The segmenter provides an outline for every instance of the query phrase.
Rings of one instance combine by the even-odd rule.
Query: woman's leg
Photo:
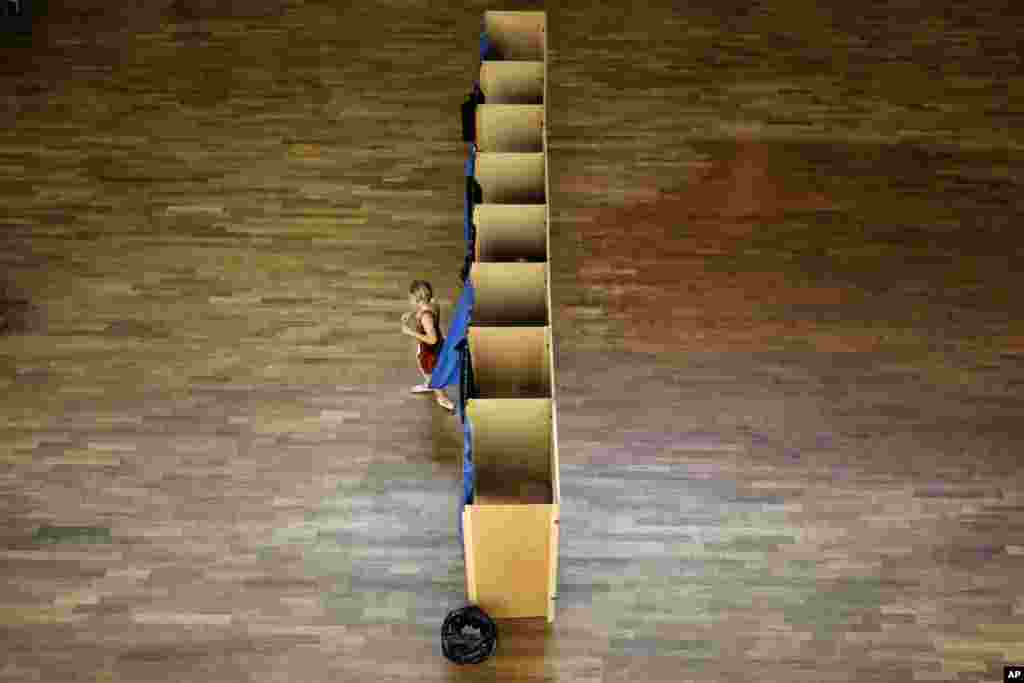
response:
[[[424,379],[423,383],[412,388],[412,393],[426,393],[430,391],[427,385],[429,384],[430,374],[425,371],[421,352],[421,348],[418,344],[415,348],[415,357],[417,369]]]
[[[435,389],[434,394],[437,401],[441,406],[449,410],[454,410],[454,406],[448,397],[444,389]],[[430,376],[427,376],[427,384],[429,386]]]

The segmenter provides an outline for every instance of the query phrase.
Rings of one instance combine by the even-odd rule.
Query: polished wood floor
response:
[[[460,290],[462,162],[458,108],[473,78],[481,12],[529,5],[181,0],[145,4],[52,0],[28,47],[0,47],[0,328],[0,510],[4,521],[0,592],[0,680],[140,682],[499,681],[999,681],[1004,662],[1024,663],[1024,311],[1022,10],[1011,2],[741,2],[561,3],[549,9],[553,267],[563,494],[559,607],[555,624],[502,623],[498,655],[479,667],[454,667],[439,654],[440,621],[466,599],[456,522],[461,440],[456,419],[408,388],[418,381],[409,340],[397,333],[409,280],[428,278],[449,312]]]

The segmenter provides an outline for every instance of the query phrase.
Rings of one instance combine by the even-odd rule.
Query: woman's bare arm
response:
[[[430,345],[437,344],[438,338],[433,312],[424,312],[423,319],[423,326],[426,333],[425,338],[421,340]]]
[[[403,317],[402,328],[403,334],[413,337],[422,342],[431,345],[437,342],[436,328],[434,326],[432,314],[423,324],[427,334],[420,334],[418,331],[407,326],[407,322]]]

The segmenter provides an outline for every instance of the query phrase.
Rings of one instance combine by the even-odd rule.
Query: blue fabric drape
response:
[[[430,383],[431,388],[440,388],[457,382],[460,386],[459,414],[462,420],[464,437],[463,460],[463,483],[458,514],[459,534],[460,542],[465,550],[463,531],[463,511],[466,505],[472,504],[474,491],[474,469],[472,451],[472,427],[465,414],[465,405],[472,386],[464,381],[467,371],[471,372],[467,335],[474,299],[474,291],[468,279],[468,268],[464,268],[464,289]],[[472,142],[469,146],[469,156],[465,164],[466,185],[464,234],[468,250],[467,265],[471,262],[475,232],[473,221],[473,211],[475,188],[475,159],[477,148]],[[480,36],[480,60],[484,61],[492,50],[486,31],[482,29]],[[479,83],[474,90],[479,91]],[[482,92],[479,101],[483,101]]]
[[[481,31],[480,38],[480,57],[481,61],[486,60],[490,51],[490,44],[489,39],[485,31]]]
[[[458,515],[459,519],[459,537],[462,542],[464,548],[463,525],[463,513],[465,506],[473,503],[474,489],[474,469],[472,451],[472,430],[470,421],[468,419],[463,422],[464,443],[463,458],[463,488],[460,502]]]
[[[475,143],[469,143],[469,154],[465,163],[465,173],[466,177],[473,177],[475,174],[475,155],[477,151],[477,147]]]
[[[452,321],[439,353],[438,361],[431,375],[429,386],[433,389],[441,389],[460,382],[459,350],[466,341],[467,333],[474,301],[474,291],[471,284],[467,282],[464,287],[454,313]]]
[[[459,411],[460,419],[465,420],[465,405],[468,400],[475,397],[475,381],[473,375],[473,370],[472,357],[467,343],[461,347],[460,360],[460,400]]]

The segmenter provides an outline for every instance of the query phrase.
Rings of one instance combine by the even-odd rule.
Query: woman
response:
[[[418,342],[416,354],[419,369],[424,378],[424,383],[411,388],[414,393],[434,392],[438,404],[450,411],[454,411],[454,406],[443,389],[430,390],[429,385],[432,372],[436,365],[444,339],[439,330],[439,317],[433,300],[432,289],[428,281],[416,280],[409,287],[409,301],[414,310],[402,316],[402,333],[416,338]],[[416,321],[416,328],[409,327],[410,319]]]

